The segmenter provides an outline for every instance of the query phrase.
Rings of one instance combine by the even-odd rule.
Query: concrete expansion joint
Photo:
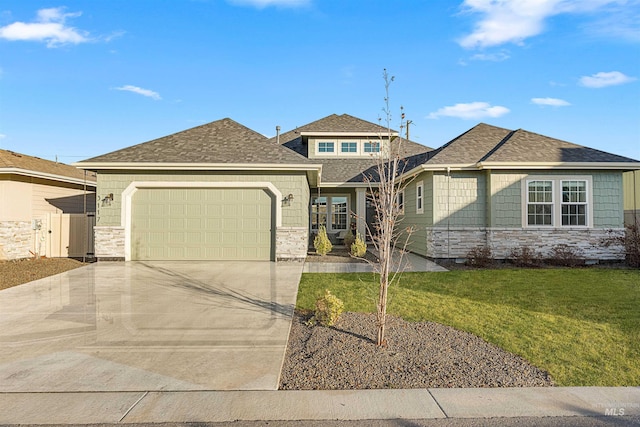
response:
[[[122,422],[133,409],[149,394],[149,391],[145,391],[143,395],[135,402],[127,409],[119,420],[118,422]]]

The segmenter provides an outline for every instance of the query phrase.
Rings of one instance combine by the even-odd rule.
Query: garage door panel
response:
[[[187,259],[200,260],[211,259],[232,260],[237,259],[270,260],[272,256],[273,237],[272,232],[272,197],[263,190],[255,189],[162,189],[139,189],[132,199],[132,259]]]

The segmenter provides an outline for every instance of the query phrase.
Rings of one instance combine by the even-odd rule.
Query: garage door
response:
[[[133,260],[272,260],[272,200],[270,195],[262,189],[228,189],[212,188],[185,189],[173,188],[169,189],[156,188],[152,189],[139,189],[132,197],[131,238],[131,252]]]

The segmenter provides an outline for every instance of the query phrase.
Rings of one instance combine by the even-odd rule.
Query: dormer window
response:
[[[341,153],[357,153],[358,151],[358,142],[354,141],[349,141],[347,142],[341,142]]]
[[[367,153],[379,153],[380,151],[380,142],[376,141],[365,141],[364,144],[364,152]]]
[[[318,152],[321,153],[334,153],[335,151],[335,143],[333,142],[319,142],[318,145]]]

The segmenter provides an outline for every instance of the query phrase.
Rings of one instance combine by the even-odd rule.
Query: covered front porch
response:
[[[324,225],[327,231],[327,235],[333,244],[342,244],[345,235],[350,228],[353,234],[359,233],[369,241],[374,228],[375,210],[371,205],[368,197],[369,189],[365,184],[355,187],[341,187],[315,188],[311,189],[310,206],[310,245],[313,245],[313,241],[317,233],[319,226]]]

